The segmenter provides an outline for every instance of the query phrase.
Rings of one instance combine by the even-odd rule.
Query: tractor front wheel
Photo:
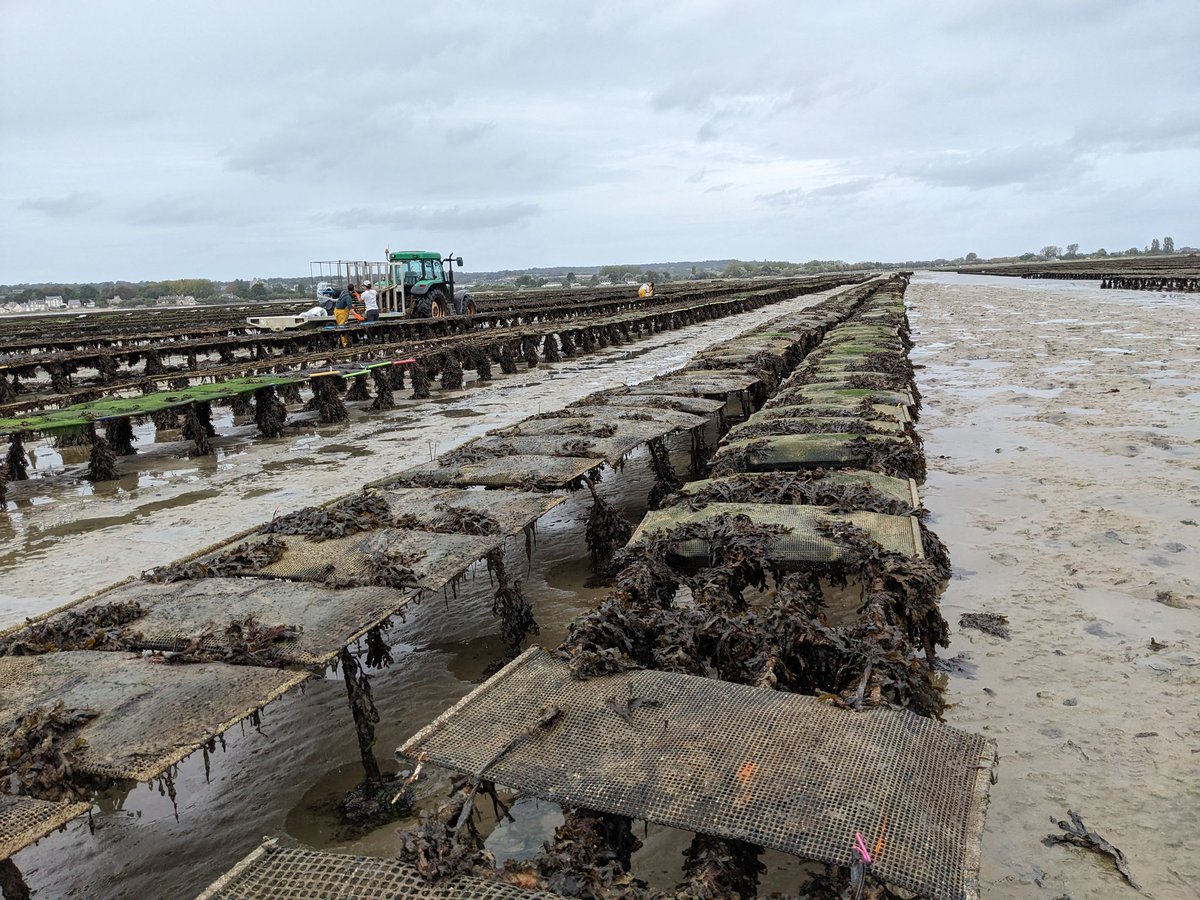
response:
[[[410,313],[410,317],[420,319],[429,318],[431,314],[430,297],[425,295],[413,299]]]

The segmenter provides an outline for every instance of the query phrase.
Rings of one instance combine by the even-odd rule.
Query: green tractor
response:
[[[473,298],[464,290],[454,291],[454,265],[463,266],[462,256],[442,258],[437,252],[423,251],[388,251],[386,255],[388,277],[380,292],[381,307],[385,309],[403,310],[412,318],[446,317],[452,315],[475,315],[476,308]]]

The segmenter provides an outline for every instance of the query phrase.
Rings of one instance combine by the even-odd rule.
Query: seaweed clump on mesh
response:
[[[648,443],[650,466],[655,478],[654,484],[651,489],[648,500],[651,509],[659,508],[663,500],[679,489],[683,483],[675,473],[665,441],[661,438],[655,438]]]
[[[491,446],[482,446],[476,441],[472,441],[460,447],[439,456],[437,460],[440,466],[450,468],[476,463],[500,457],[516,455],[518,451],[512,445],[503,443]]]
[[[476,347],[470,351],[470,364],[475,368],[477,381],[481,382],[488,382],[493,380],[492,365],[492,361],[489,353],[480,348]]]
[[[428,399],[430,396],[430,383],[428,370],[425,361],[418,360],[412,364],[411,376],[413,391],[409,399]]]
[[[428,554],[424,549],[412,551],[391,547],[380,550],[374,550],[367,553],[366,570],[364,574],[344,575],[334,574],[332,564],[324,583],[328,586],[337,589],[372,586],[387,587],[395,589],[402,589],[415,586],[419,580],[413,567]]]
[[[455,784],[452,798],[440,805],[437,810],[422,812],[418,826],[414,829],[399,832],[401,840],[397,858],[415,867],[425,879],[431,882],[460,875],[477,875],[494,878],[496,866],[494,855],[484,849],[484,841],[474,823],[468,803],[473,803],[476,791],[470,787],[468,779],[459,779]]]
[[[462,390],[464,383],[464,372],[462,364],[454,353],[446,353],[441,373],[441,385],[444,390]]]
[[[232,414],[238,417],[242,417],[251,415],[253,411],[250,402],[250,398],[242,393],[238,393],[229,399],[229,406]]]
[[[516,657],[526,637],[540,632],[529,600],[522,589],[520,579],[510,578],[505,568],[503,550],[494,550],[486,557],[489,573],[494,576],[497,585],[493,600],[492,613],[499,620],[501,636],[510,655]]]
[[[859,612],[870,623],[899,626],[909,641],[925,650],[927,660],[932,661],[936,655],[936,646],[946,647],[949,643],[949,626],[941,613],[937,602],[949,573],[936,561],[912,557],[885,550],[861,529],[841,521],[821,521],[816,528],[845,551],[847,561],[830,566],[832,574],[844,584],[847,574],[856,574],[864,586],[867,596]]]
[[[885,622],[867,620],[844,626],[829,626],[820,610],[820,588],[809,573],[791,573],[781,582],[776,603],[760,617],[749,622],[749,627],[756,633],[757,653],[743,663],[748,673],[756,673],[755,683],[795,693],[830,697],[846,707],[882,706],[909,709],[920,715],[939,718],[943,710],[942,679],[926,660],[918,656],[903,629]],[[731,678],[748,682],[751,678]]]
[[[143,573],[143,580],[161,583],[216,577],[229,577],[252,574],[282,558],[287,548],[287,543],[275,537],[268,537],[265,541],[244,542],[225,552],[212,556],[206,561],[181,562],[155,568]]]
[[[763,849],[752,844],[736,840],[728,840],[698,833],[685,852],[684,879],[671,896],[678,898],[694,898],[698,900],[720,900],[731,897],[751,898],[757,896],[759,877],[766,868],[758,859]]]
[[[633,526],[622,514],[611,507],[599,495],[591,478],[585,478],[584,482],[591,492],[593,504],[589,510],[585,528],[585,540],[591,556],[594,571],[601,575],[612,575],[614,557],[618,550],[627,544],[633,533]]]
[[[354,376],[353,382],[346,394],[345,400],[355,402],[364,402],[371,399],[368,388],[367,377],[365,374],[358,374]]]
[[[526,335],[521,340],[521,345],[523,360],[529,369],[537,368],[539,362],[537,350],[536,338]]]
[[[553,838],[536,858],[527,862],[510,860],[506,862],[503,877],[523,887],[544,890],[570,897],[605,898],[609,900],[641,900],[652,896],[645,884],[630,873],[632,855],[643,845],[633,832],[631,819],[578,808],[564,812],[564,823],[556,829]]]
[[[699,608],[679,608],[668,605],[653,606],[630,602],[611,596],[596,609],[575,620],[555,654],[567,661],[574,674],[581,677],[609,674],[640,668],[706,676],[704,651],[698,635],[711,616]]]
[[[262,667],[282,667],[287,661],[275,650],[279,643],[297,641],[303,630],[301,626],[281,624],[266,624],[259,622],[254,615],[232,619],[223,628],[211,627],[190,636],[179,651],[164,655],[164,661],[171,664],[187,664],[205,662],[220,662],[228,664]]]
[[[258,529],[260,534],[301,535],[314,542],[339,538],[394,525],[395,521],[385,498],[376,493],[365,490],[353,497],[325,507],[307,507],[275,518]]]
[[[137,438],[133,436],[133,420],[126,415],[124,419],[110,419],[104,427],[104,437],[108,438],[108,443],[113,449],[114,454],[121,456],[133,456],[138,451],[133,445]]]
[[[711,477],[719,477],[746,472],[750,469],[753,458],[767,448],[767,442],[762,440],[750,440],[725,449],[714,461],[711,466],[710,473]]]
[[[282,435],[286,421],[287,413],[286,406],[278,395],[274,387],[269,386],[257,389],[254,393],[254,415],[256,424],[261,434],[267,438],[274,438]]]
[[[749,587],[761,591],[767,588],[769,576],[776,574],[770,560],[772,548],[776,539],[789,531],[781,525],[757,523],[744,514],[723,514],[697,522],[682,524],[656,539],[671,548],[692,540],[703,542],[707,550],[707,560],[698,570],[682,573],[683,578],[689,585],[697,602],[715,609],[741,609],[745,607],[744,591]],[[668,549],[665,554],[668,560],[675,556],[674,549]]]
[[[391,374],[391,366],[378,366],[371,369],[371,376],[374,384],[375,396],[371,404],[371,410],[378,411],[393,409],[395,404]]]
[[[119,477],[116,456],[111,446],[105,438],[98,433],[94,423],[89,425],[91,440],[91,450],[86,478],[90,481],[94,482],[114,480]]]
[[[318,419],[323,425],[348,421],[349,415],[338,388],[344,387],[344,381],[335,376],[312,377],[311,384],[313,395],[308,407],[316,410],[318,414]]]
[[[825,506],[835,512],[868,511],[891,515],[911,515],[914,511],[911,503],[886,496],[867,483],[829,481],[821,469],[810,472],[755,474],[740,474],[710,482],[695,492],[680,496],[676,502],[698,510],[711,503],[745,503]]]
[[[80,761],[87,744],[78,734],[79,730],[98,714],[93,710],[67,708],[62,700],[50,705],[44,705],[25,712],[12,720],[0,737],[4,752],[0,757],[0,783],[5,785],[7,793],[20,793],[39,799],[51,801],[86,799],[99,780],[90,779],[79,772]]]
[[[167,408],[154,411],[150,414],[151,420],[157,432],[172,430],[179,428],[179,414],[176,408]]]
[[[823,419],[812,417],[798,417],[794,418],[775,418],[752,421],[738,428],[730,438],[736,440],[809,434],[852,433],[875,433],[876,429],[854,418],[838,417]]]
[[[926,475],[926,463],[924,455],[919,447],[908,439],[891,439],[869,440],[861,435],[849,441],[849,448],[857,458],[861,459],[864,468],[894,477],[911,478],[922,483]]]
[[[502,374],[514,374],[518,371],[516,358],[509,343],[505,343],[501,348],[499,356],[499,363]]]
[[[10,444],[5,463],[7,481],[28,480],[29,458],[24,447],[24,436],[22,432],[14,432],[9,437]]]
[[[189,451],[189,457],[194,458],[212,453],[212,447],[209,439],[216,435],[211,419],[211,404],[206,402],[194,402],[186,406],[181,434],[184,439],[193,441],[193,446]]]
[[[0,640],[0,656],[26,656],[73,650],[117,650],[125,647],[122,631],[124,625],[144,617],[148,610],[135,601],[124,601],[96,605],[80,610],[70,610],[61,615],[29,624],[21,631]]]
[[[439,533],[453,533],[483,536],[493,536],[501,534],[503,530],[499,522],[487,512],[466,507],[457,507],[450,504],[439,504],[434,507],[439,516],[434,522],[426,523],[414,522],[412,526]]]

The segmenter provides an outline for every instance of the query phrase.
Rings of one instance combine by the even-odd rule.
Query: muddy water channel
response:
[[[490,429],[556,408],[595,390],[644,380],[684,364],[694,353],[820,300],[813,294],[732,318],[680,329],[564,364],[546,366],[427,401],[403,401],[389,414],[355,413],[347,426],[299,425],[274,442],[217,419],[216,457],[187,461],[183,444],[156,445],[143,433],[139,456],[121,459],[123,476],[118,483],[93,487],[79,479],[79,469],[11,486],[0,566],[0,624],[9,624],[173,559],[289,510],[356,490],[362,483],[402,470]],[[362,776],[341,677],[331,674],[267,707],[259,729],[235,727],[212,759],[209,778],[199,755],[183,762],[175,780],[176,802],[152,786],[104,798],[94,819],[95,834],[79,823],[16,857],[30,884],[42,897],[192,897],[270,834],[321,848],[382,855],[395,853],[394,826],[359,835],[345,831],[333,806]],[[374,698],[384,720],[377,729],[379,757],[386,762],[391,750],[478,684],[502,656],[486,569],[481,565],[455,593],[428,597],[390,632],[396,663],[373,677]],[[576,495],[540,520],[530,560],[521,541],[510,541],[507,569],[523,579],[542,630],[536,642],[551,647],[563,640],[568,622],[603,598],[603,589],[590,586],[583,530],[588,501]],[[489,845],[499,857],[533,853],[561,819],[554,806],[527,802],[514,809],[518,821],[495,831]],[[608,471],[600,485],[602,494],[635,521],[642,516],[652,479],[644,456],[634,455],[619,473]],[[686,838],[667,828],[649,833],[643,868],[670,884],[677,872]],[[417,803],[433,806],[448,790],[444,775],[420,783]],[[686,435],[673,455],[678,472],[687,468]]]
[[[1200,494],[1200,302],[1194,297],[1098,289],[1098,283],[919,275],[908,290],[919,384],[925,399],[921,423],[930,474],[923,493],[932,526],[948,544],[955,573],[941,604],[954,631],[947,722],[997,739],[1001,759],[983,847],[983,895],[988,898],[1135,896],[1106,858],[1083,850],[1040,843],[1071,810],[1123,852],[1148,897],[1200,898]],[[1011,640],[956,627],[965,612],[996,612],[1009,617]]]

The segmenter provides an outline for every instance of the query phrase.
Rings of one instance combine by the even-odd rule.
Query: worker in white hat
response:
[[[376,322],[379,318],[380,312],[377,293],[373,287],[372,282],[368,280],[363,282],[363,290],[361,294],[361,299],[364,305],[364,316],[367,323]]]

